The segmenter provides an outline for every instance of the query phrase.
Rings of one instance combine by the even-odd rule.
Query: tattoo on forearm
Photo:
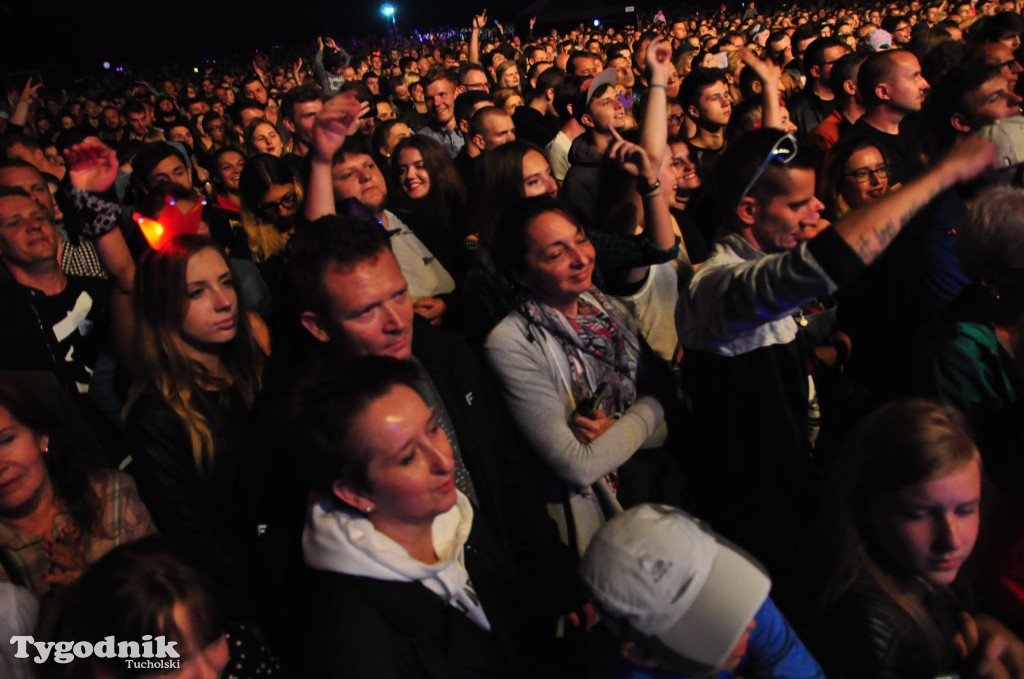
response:
[[[855,247],[855,250],[861,259],[866,262],[870,261],[870,259],[873,253],[873,249],[871,246],[871,241],[864,235],[858,236],[858,241]]]

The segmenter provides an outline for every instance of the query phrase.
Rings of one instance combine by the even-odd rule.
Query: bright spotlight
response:
[[[600,20],[595,18],[593,21],[593,26],[596,27],[600,26]]]
[[[386,3],[380,6],[380,11],[383,16],[390,18],[394,16],[396,11],[395,6],[389,3]]]

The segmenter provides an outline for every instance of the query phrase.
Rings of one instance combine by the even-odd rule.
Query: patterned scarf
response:
[[[605,381],[609,387],[597,407],[609,416],[621,414],[636,401],[635,379],[638,361],[629,354],[624,329],[625,319],[620,311],[596,288],[592,288],[586,295],[579,298],[577,315],[572,319],[544,304],[528,297],[521,301],[520,311],[529,321],[551,334],[560,344],[567,358],[570,370],[572,395],[576,404],[588,397]]]

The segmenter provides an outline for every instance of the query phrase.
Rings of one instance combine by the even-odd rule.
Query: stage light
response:
[[[386,17],[391,18],[395,15],[396,10],[395,6],[389,3],[384,3],[386,4],[381,5],[380,10],[381,14]]]

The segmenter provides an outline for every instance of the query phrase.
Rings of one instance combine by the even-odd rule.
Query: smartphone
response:
[[[359,119],[377,118],[378,113],[377,106],[377,102],[370,100],[367,112],[359,117]]]
[[[594,393],[589,397],[585,398],[578,403],[573,413],[577,413],[587,418],[592,418],[595,411],[603,399],[609,386],[607,382],[602,382]]]

